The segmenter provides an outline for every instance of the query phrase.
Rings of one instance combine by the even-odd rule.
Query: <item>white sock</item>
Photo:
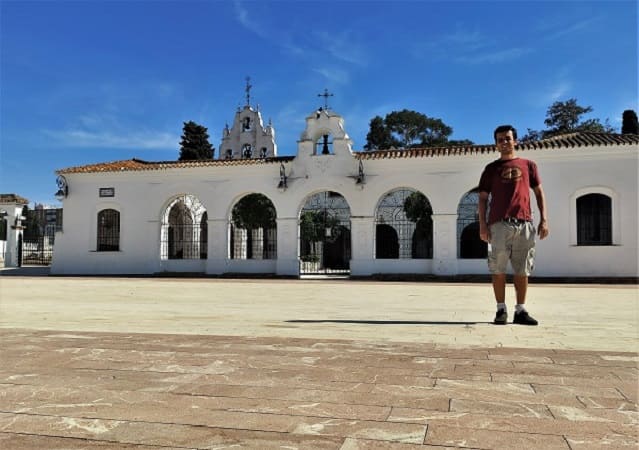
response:
[[[517,313],[519,313],[523,311],[526,311],[525,306],[522,304],[516,304],[515,308]]]
[[[502,311],[500,310],[507,311],[506,303],[497,303],[497,311]]]

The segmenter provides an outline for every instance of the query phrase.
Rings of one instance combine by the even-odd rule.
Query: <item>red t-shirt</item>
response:
[[[530,197],[530,188],[534,189],[541,184],[537,166],[534,162],[523,158],[516,157],[510,160],[497,160],[487,165],[480,178],[479,191],[489,193],[491,197],[488,221],[489,225],[506,218],[522,219],[528,221],[532,221],[532,215]]]

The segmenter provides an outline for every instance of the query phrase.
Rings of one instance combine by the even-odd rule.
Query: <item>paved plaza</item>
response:
[[[541,322],[538,327],[491,325],[495,307],[489,284],[323,280],[272,280],[0,276],[0,448],[5,449],[266,449],[436,449],[455,448],[498,449],[609,449],[638,447],[639,301],[637,285],[602,285],[532,284],[528,310]],[[512,319],[514,292],[509,288],[509,306]]]

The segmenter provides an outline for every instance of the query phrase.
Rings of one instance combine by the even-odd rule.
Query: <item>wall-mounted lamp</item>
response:
[[[287,177],[285,172],[285,168],[283,163],[281,163],[280,166],[280,179],[277,187],[281,192],[285,191],[287,187]]]
[[[355,183],[356,185],[360,185],[362,188],[365,183],[365,174],[363,168],[363,164],[361,160],[359,161],[358,174]]]
[[[61,175],[57,177],[56,181],[57,187],[58,185],[58,190],[55,194],[56,199],[60,201],[61,201],[68,196],[68,186],[66,178]]]

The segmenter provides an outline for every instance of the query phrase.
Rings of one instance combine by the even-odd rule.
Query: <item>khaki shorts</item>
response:
[[[505,222],[496,222],[490,226],[491,240],[489,245],[488,258],[488,265],[489,269],[492,274],[501,274],[506,273],[509,260],[515,275],[530,275],[534,269],[535,241],[535,228],[533,223],[529,222],[525,222],[520,224]]]

